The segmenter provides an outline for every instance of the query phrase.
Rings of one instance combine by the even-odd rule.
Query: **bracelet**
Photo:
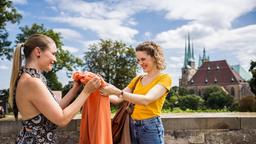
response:
[[[124,91],[122,90],[119,96],[120,97],[122,98],[124,93]]]

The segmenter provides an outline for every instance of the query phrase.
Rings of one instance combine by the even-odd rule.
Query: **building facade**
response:
[[[210,60],[209,56],[206,56],[206,52],[204,48],[203,55],[203,57],[199,56],[199,65],[196,69],[193,57],[194,52],[191,53],[190,46],[190,39],[188,34],[188,42],[185,43],[185,48],[184,65],[182,68],[182,75],[180,80],[179,81],[179,86],[184,88],[191,89],[195,92],[195,94],[202,96],[206,88],[212,85],[217,85],[221,87],[224,91],[234,97],[234,99],[238,100],[242,98],[244,96],[253,96],[255,95],[251,92],[250,87],[248,83],[240,74],[237,70],[236,68],[232,67],[228,64],[226,60],[210,61]],[[192,47],[192,51],[194,51],[193,45]]]

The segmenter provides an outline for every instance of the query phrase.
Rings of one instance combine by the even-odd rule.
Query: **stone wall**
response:
[[[209,114],[204,114],[189,116],[183,115],[179,116],[167,115],[161,117],[163,121],[165,129],[165,140],[166,144],[256,144],[256,114],[252,113],[245,116],[243,116],[240,114],[234,114],[230,116],[221,115],[217,114],[213,115],[208,113]],[[79,130],[80,118],[76,119],[73,119],[71,123],[67,127],[63,128],[59,128],[57,131],[58,139],[58,143],[63,144],[73,144],[78,143],[79,135]],[[21,127],[20,122],[16,122],[12,120],[0,120],[0,144],[10,144],[14,143],[15,138],[17,134]]]

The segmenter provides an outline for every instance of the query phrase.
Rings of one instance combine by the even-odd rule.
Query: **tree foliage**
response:
[[[164,101],[163,109],[169,109],[173,110],[174,107],[178,107],[177,103],[178,105],[178,96],[174,95],[173,94],[170,98],[166,98],[165,103]]]
[[[239,102],[240,107],[239,107],[241,112],[255,112],[256,110],[256,101],[255,96],[245,96],[244,98],[243,96]]]
[[[189,109],[196,110],[200,109],[203,105],[204,101],[200,96],[194,95],[188,95],[180,97],[178,99],[178,106],[183,110]]]
[[[128,46],[124,43],[120,41],[104,40],[100,40],[100,42],[90,45],[89,49],[85,54],[84,58],[85,62],[85,65],[84,70],[86,70],[99,74],[104,78],[106,82],[110,83],[118,87],[119,88],[124,88],[128,83],[136,74],[137,67],[135,53],[134,49],[130,46]]]
[[[256,61],[251,61],[251,65],[249,71],[251,72],[252,76],[251,80],[249,81],[250,87],[252,92],[256,95]]]
[[[216,86],[211,86],[207,88],[206,89],[204,93],[203,98],[205,100],[205,104],[208,108],[215,109],[222,109],[226,107],[227,108],[228,108],[232,105],[233,101],[233,97],[232,97],[224,92],[221,88],[222,87]]]
[[[62,89],[62,85],[58,80],[56,73],[61,70],[66,70],[67,77],[68,76],[70,76],[71,72],[78,67],[80,67],[82,64],[82,60],[78,58],[77,58],[67,51],[62,48],[63,44],[61,38],[62,40],[60,33],[57,33],[50,29],[45,28],[44,25],[33,24],[31,27],[27,26],[23,27],[20,28],[21,32],[21,33],[17,35],[16,39],[16,43],[20,43],[25,42],[25,40],[29,38],[32,35],[37,33],[46,35],[52,38],[55,42],[58,49],[56,57],[57,59],[57,61],[53,67],[52,71],[44,74],[45,75],[47,79],[47,83],[50,88],[54,90],[58,90]]]
[[[194,90],[192,89],[187,89],[184,87],[174,87],[177,94],[177,95],[182,96],[184,96],[194,94]]]
[[[12,49],[10,48],[11,42],[7,40],[8,36],[8,33],[6,29],[6,26],[8,22],[15,24],[15,23],[19,22],[19,21],[22,17],[13,6],[11,1],[7,0],[1,0],[0,3],[0,58],[2,59],[6,58],[10,60],[11,59],[11,55]]]

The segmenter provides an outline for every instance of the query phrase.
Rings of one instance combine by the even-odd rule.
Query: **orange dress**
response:
[[[112,137],[111,124],[110,105],[110,101],[108,96],[104,96],[100,95],[99,90],[97,90],[91,94],[88,98],[83,106],[82,114],[82,118],[80,124],[80,137],[79,144],[112,144]],[[73,75],[73,79],[77,81],[79,80],[80,81],[85,84],[89,80],[94,77],[98,77],[98,76],[90,72],[81,73],[76,71]],[[106,85],[104,81],[104,80],[99,77],[101,80],[101,87],[105,86]]]

